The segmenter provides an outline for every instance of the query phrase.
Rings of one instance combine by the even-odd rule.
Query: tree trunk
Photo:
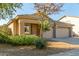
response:
[[[41,26],[40,33],[40,37],[43,38],[43,31],[42,24],[42,20],[41,22]]]

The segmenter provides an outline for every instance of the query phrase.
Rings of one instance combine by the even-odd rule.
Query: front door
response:
[[[31,33],[34,35],[38,35],[39,37],[40,30],[38,24],[32,24],[31,27]]]

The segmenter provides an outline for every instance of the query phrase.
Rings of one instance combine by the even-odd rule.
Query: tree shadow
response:
[[[0,56],[2,52],[2,55],[11,56],[51,56],[52,55],[53,57],[53,54],[57,54],[63,52],[67,52],[73,49],[67,49],[61,48],[47,47],[43,49],[36,49],[35,47],[29,46],[19,46],[21,47],[17,46],[10,46],[9,49],[7,45],[7,49],[3,48],[4,49],[0,49]],[[22,49],[21,50],[21,48],[22,48]]]

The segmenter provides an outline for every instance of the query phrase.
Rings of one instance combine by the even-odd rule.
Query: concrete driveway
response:
[[[79,45],[79,37],[75,37],[71,38],[53,38],[48,40],[53,40],[61,42],[67,42],[65,43],[75,44]]]
[[[79,45],[79,37],[75,37],[71,38],[61,38],[49,39],[51,40],[55,40],[59,42],[64,42],[74,45]],[[50,55],[53,56],[79,56],[79,48],[75,49],[73,49],[69,51],[56,54]]]

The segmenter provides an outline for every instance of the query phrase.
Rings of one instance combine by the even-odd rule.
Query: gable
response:
[[[62,18],[58,21],[66,23],[75,24],[76,25],[77,24],[78,26],[79,22],[79,17],[75,16],[66,16]]]

